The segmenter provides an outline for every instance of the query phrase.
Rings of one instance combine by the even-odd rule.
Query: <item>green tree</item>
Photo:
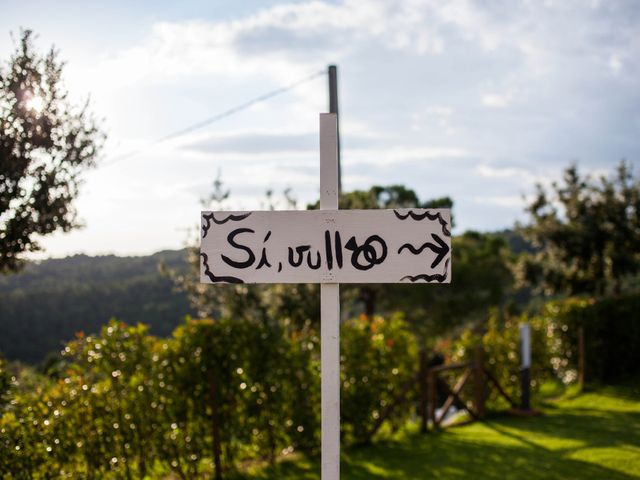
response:
[[[88,111],[88,102],[79,107],[71,103],[62,84],[63,63],[58,58],[58,52],[53,48],[46,54],[40,54],[34,49],[31,30],[24,30],[21,35],[16,51],[4,67],[0,66],[0,273],[17,271],[23,263],[23,254],[39,250],[38,237],[58,231],[68,231],[78,226],[77,215],[72,202],[77,197],[81,172],[93,164],[105,137]]]
[[[618,165],[615,175],[610,177],[602,176],[595,180],[588,175],[581,175],[575,164],[566,169],[561,182],[554,182],[549,190],[538,184],[535,198],[527,208],[531,218],[530,224],[520,229],[536,248],[537,252],[522,254],[517,265],[516,274],[521,283],[540,287],[547,294],[602,294],[610,290],[620,293],[626,280],[640,271],[640,182],[633,177],[630,165],[623,161]]]

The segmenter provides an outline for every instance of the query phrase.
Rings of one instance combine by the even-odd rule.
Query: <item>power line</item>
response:
[[[159,138],[146,145],[146,146],[116,157],[110,161],[103,164],[103,166],[110,166],[137,155],[154,146],[159,144],[182,136],[202,128],[248,108],[258,103],[262,102],[291,90],[322,75],[326,75],[326,70],[321,70],[285,86],[276,89],[259,96],[198,122]]]

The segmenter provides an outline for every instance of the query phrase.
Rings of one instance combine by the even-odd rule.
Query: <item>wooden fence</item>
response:
[[[484,351],[480,348],[476,348],[473,361],[433,366],[429,366],[426,352],[421,350],[419,358],[419,368],[415,375],[406,382],[392,401],[383,410],[370,431],[368,437],[372,438],[384,422],[396,408],[406,403],[409,393],[417,387],[419,398],[418,411],[421,423],[421,431],[425,434],[429,429],[429,424],[434,429],[443,428],[447,414],[454,405],[459,409],[466,410],[470,417],[470,421],[481,420],[485,415],[485,405],[489,388],[495,388],[499,395],[503,397],[514,410],[519,406],[506,392],[492,373],[484,365]],[[471,398],[464,398],[463,389],[469,381],[473,382]],[[453,372],[460,372],[452,386],[447,381],[444,376]],[[447,396],[438,411],[439,404],[438,400],[440,391]]]

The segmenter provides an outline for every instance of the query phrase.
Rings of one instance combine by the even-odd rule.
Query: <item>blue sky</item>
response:
[[[550,183],[572,160],[594,174],[607,173],[623,157],[640,166],[640,34],[640,3],[633,1],[455,1],[410,0],[399,2],[360,0],[356,1],[244,2],[201,1],[193,2],[14,2],[3,5],[0,20],[0,58],[6,59],[14,47],[8,32],[27,26],[39,33],[38,46],[44,49],[55,43],[67,63],[66,83],[74,99],[91,95],[93,108],[110,136],[98,168],[88,172],[77,206],[86,228],[44,239],[45,255],[59,256],[78,252],[136,254],[181,247],[199,223],[200,198],[206,195],[219,169],[231,195],[227,208],[254,209],[264,204],[264,191],[290,188],[301,205],[318,198],[318,113],[327,110],[326,78],[318,77],[289,92],[173,141],[153,145],[154,140],[264,93],[296,81],[333,63],[338,64],[344,186],[348,190],[379,184],[403,183],[425,198],[452,196],[458,232],[468,229],[493,230],[508,227],[523,216],[524,195],[532,193],[535,182]],[[139,149],[142,153],[122,159],[122,155]]]

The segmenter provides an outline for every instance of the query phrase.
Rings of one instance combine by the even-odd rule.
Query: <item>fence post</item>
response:
[[[475,408],[479,418],[483,418],[485,414],[485,380],[483,364],[484,364],[484,352],[482,346],[477,346],[474,353],[474,390]]]
[[[419,353],[419,372],[418,383],[420,394],[420,403],[421,433],[427,433],[428,429],[428,394],[429,390],[427,376],[427,358],[425,349],[421,349]]]
[[[437,390],[436,373],[430,368],[427,375],[428,391],[428,416],[431,420],[433,428],[437,428],[436,417]]]

